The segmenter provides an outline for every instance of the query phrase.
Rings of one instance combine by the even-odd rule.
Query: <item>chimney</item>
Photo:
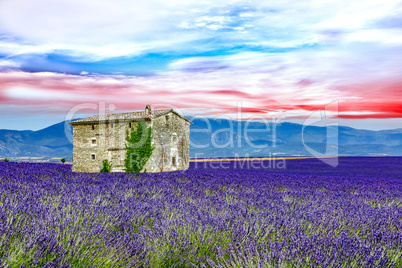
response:
[[[145,113],[146,115],[150,115],[151,113],[151,108],[149,104],[147,104],[145,109]]]

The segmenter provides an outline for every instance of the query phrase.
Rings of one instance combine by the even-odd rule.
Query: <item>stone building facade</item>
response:
[[[125,172],[124,160],[126,159],[126,132],[133,126],[135,130],[141,120],[145,120],[147,127],[154,126],[154,137],[152,142],[155,146],[154,151],[142,170],[148,172],[160,172],[189,169],[189,158],[190,124],[193,123],[172,109],[154,110],[147,104],[145,111],[125,113],[97,115],[71,122],[70,123],[73,127],[73,163],[72,170],[75,172],[100,172],[103,160],[107,159],[111,164],[111,172]]]

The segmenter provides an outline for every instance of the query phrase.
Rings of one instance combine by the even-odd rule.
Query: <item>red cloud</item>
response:
[[[208,114],[231,113],[238,113],[237,103],[242,102],[241,112],[253,114],[282,113],[290,112],[291,116],[303,116],[296,113],[309,114],[313,111],[322,110],[330,108],[327,104],[339,100],[339,118],[402,118],[402,79],[394,81],[382,80],[338,86],[337,87],[320,89],[319,93],[315,93],[313,86],[317,87],[317,82],[305,79],[298,82],[273,89],[260,80],[259,89],[250,94],[246,84],[227,86],[231,81],[225,80],[226,84],[221,86],[212,84],[204,90],[194,81],[189,78],[173,80],[157,77],[135,78],[137,77],[81,76],[47,73],[3,72],[0,76],[0,104],[5,105],[13,105],[19,107],[20,111],[29,108],[30,112],[35,111],[41,113],[46,106],[46,112],[66,112],[77,104],[90,102],[95,103],[101,101],[116,105],[116,110],[134,110],[143,109],[145,103],[151,103],[156,105],[160,108],[183,108],[197,110]],[[10,109],[10,114],[16,111]]]

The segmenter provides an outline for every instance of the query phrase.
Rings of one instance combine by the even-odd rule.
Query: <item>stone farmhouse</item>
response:
[[[75,172],[100,172],[103,160],[107,159],[111,164],[111,172],[125,172],[124,160],[126,159],[126,131],[137,126],[140,121],[145,120],[147,127],[154,126],[154,137],[152,142],[155,146],[154,151],[142,170],[148,172],[159,172],[189,169],[189,158],[190,124],[193,123],[172,109],[152,110],[149,104],[144,111],[123,113],[96,115],[71,122],[70,123],[73,127],[73,163],[72,170]]]

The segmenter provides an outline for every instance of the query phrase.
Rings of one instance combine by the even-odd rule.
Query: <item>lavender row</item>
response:
[[[7,267],[187,267],[402,267],[401,255],[402,241],[402,181],[397,177],[367,176],[363,173],[346,176],[354,168],[348,165],[345,171],[338,171],[337,176],[318,175],[313,171],[318,169],[315,161],[303,165],[312,172],[306,174],[280,173],[227,170],[194,170],[157,174],[96,174],[72,173],[70,165],[14,163],[0,163],[0,265]],[[355,165],[359,170],[371,169],[375,163],[363,160]],[[400,168],[396,160],[393,165],[387,166],[394,172]],[[387,165],[379,161],[378,165]]]
[[[301,159],[282,159],[278,157],[276,160],[253,160],[253,158],[234,158],[229,160],[210,159],[215,161],[197,162],[190,162],[190,169],[207,170],[227,170],[253,172],[257,172],[287,174],[311,176],[342,176],[370,178],[397,178],[402,179],[402,157],[340,157],[330,162],[333,166],[317,158]]]

